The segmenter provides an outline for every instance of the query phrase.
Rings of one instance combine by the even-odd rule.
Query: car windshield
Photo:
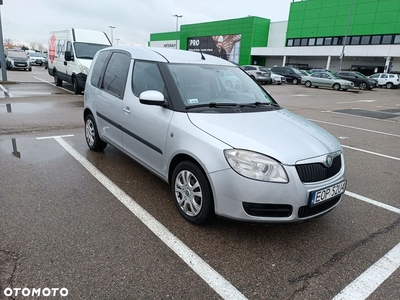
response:
[[[332,78],[337,79],[341,79],[340,76],[339,76],[336,74],[334,73],[328,72],[326,73],[332,77]]]
[[[294,73],[301,75],[302,75],[301,71],[299,69],[293,68]]]
[[[8,51],[7,53],[8,57],[13,58],[27,58],[27,56],[25,52],[23,51]]]
[[[74,43],[75,51],[75,55],[77,58],[86,59],[93,59],[96,53],[100,50],[104,48],[109,47],[108,45],[96,44],[77,42]]]
[[[36,57],[43,58],[44,56],[42,54],[38,53],[30,53],[29,56],[32,57]]]
[[[213,107],[220,106],[238,106],[257,103],[257,104],[264,103],[277,105],[270,95],[247,74],[237,67],[210,65],[182,64],[168,64],[168,67],[173,77],[182,99],[186,107],[205,105],[209,105]]]
[[[365,75],[359,72],[355,72],[356,75],[361,78],[367,78]]]
[[[259,67],[259,70],[263,72],[270,73],[270,70],[268,68],[264,67]]]

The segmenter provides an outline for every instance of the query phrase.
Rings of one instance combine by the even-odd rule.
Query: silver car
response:
[[[333,73],[329,72],[315,72],[308,76],[302,76],[301,83],[305,85],[305,87],[311,87],[313,86],[317,88],[320,87],[331,88],[335,90],[341,90],[346,91],[351,88],[354,88],[354,83],[350,81],[341,78],[337,75]]]
[[[316,217],[329,212],[339,204],[346,187],[345,168],[342,148],[338,140],[325,130],[280,106],[273,97],[236,66],[225,60],[201,53],[171,49],[144,47],[118,46],[103,49],[97,52],[88,75],[84,97],[84,110],[85,136],[88,147],[95,151],[101,151],[109,144],[119,149],[168,183],[171,187],[174,201],[179,212],[187,221],[196,224],[205,224],[215,215],[243,221],[276,223],[281,222],[297,222]],[[241,83],[233,88],[227,85],[225,76],[236,76]]]

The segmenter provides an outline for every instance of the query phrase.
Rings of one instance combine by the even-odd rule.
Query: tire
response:
[[[305,83],[305,87],[309,87],[308,88],[312,86],[312,83],[310,81],[306,81]]]
[[[210,185],[206,177],[200,168],[195,164],[189,161],[183,161],[176,166],[172,176],[171,187],[175,204],[179,212],[183,217],[184,219],[193,224],[198,225],[206,224],[214,215],[214,203],[211,190]]]
[[[294,78],[292,82],[295,86],[296,85],[298,84],[298,79]]]
[[[76,94],[80,94],[82,93],[82,89],[78,84],[78,82],[76,78],[74,77],[73,76],[72,80],[74,92]]]
[[[279,82],[281,83],[277,83],[277,85],[281,85],[283,83]]]
[[[367,87],[366,83],[360,83],[359,85],[359,89],[362,90],[366,90],[367,88]]]
[[[332,88],[335,90],[339,91],[341,88],[340,84],[338,83],[334,83],[336,84],[333,84]]]
[[[32,71],[32,67],[31,66],[28,70],[28,71]]]
[[[57,73],[58,72],[54,71],[54,76],[53,74],[54,78],[54,82],[56,86],[60,86],[61,88],[62,84],[62,80],[58,78]]]
[[[392,89],[394,85],[392,84],[394,83],[389,82],[387,83],[386,84],[386,88],[388,89]]]
[[[100,139],[99,135],[98,134],[97,126],[95,122],[94,117],[90,114],[86,116],[85,121],[85,139],[89,148],[90,149],[94,151],[102,151],[107,145],[107,143]]]

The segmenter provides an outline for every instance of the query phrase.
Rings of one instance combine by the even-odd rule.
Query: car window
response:
[[[382,73],[381,78],[387,78],[389,77],[385,74],[383,74]]]
[[[321,77],[321,73],[319,72],[315,72],[317,73],[313,73],[312,72],[311,77],[319,77],[317,78]]]
[[[269,73],[270,72],[269,69],[268,69],[265,67],[259,67],[259,70],[263,72]]]
[[[363,74],[359,72],[355,72],[355,75],[359,77],[360,78],[365,78],[367,77]]]
[[[324,73],[319,73],[321,74],[321,78],[325,78],[330,79],[331,78],[328,74]]]
[[[375,74],[373,75],[369,76],[372,78],[379,78],[379,74]]]
[[[107,58],[110,53],[110,51],[101,51],[103,52],[99,52],[98,56],[93,66],[92,74],[91,79],[91,83],[93,86],[98,87],[100,86],[100,79],[101,73],[106,62]]]
[[[126,81],[131,59],[129,55],[124,53],[118,52],[112,53],[112,55],[107,66],[104,74],[104,78],[102,86],[103,86],[104,90],[122,99],[124,93]]]
[[[165,85],[157,65],[156,63],[152,62],[136,61],[134,65],[132,82],[133,88],[133,92],[138,98],[143,91],[151,90],[155,90],[160,92],[165,95],[164,90]]]

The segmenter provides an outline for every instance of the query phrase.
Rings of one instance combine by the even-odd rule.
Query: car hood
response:
[[[78,58],[80,64],[88,68],[89,70],[91,65],[91,64],[93,60],[91,59],[86,59]]]
[[[284,164],[293,165],[299,161],[319,156],[336,151],[341,150],[341,146],[337,139],[320,127],[309,121],[284,109],[272,111],[249,113],[221,114],[188,113],[189,120],[197,127],[232,147],[232,148],[245,149],[265,154],[276,159]]]

